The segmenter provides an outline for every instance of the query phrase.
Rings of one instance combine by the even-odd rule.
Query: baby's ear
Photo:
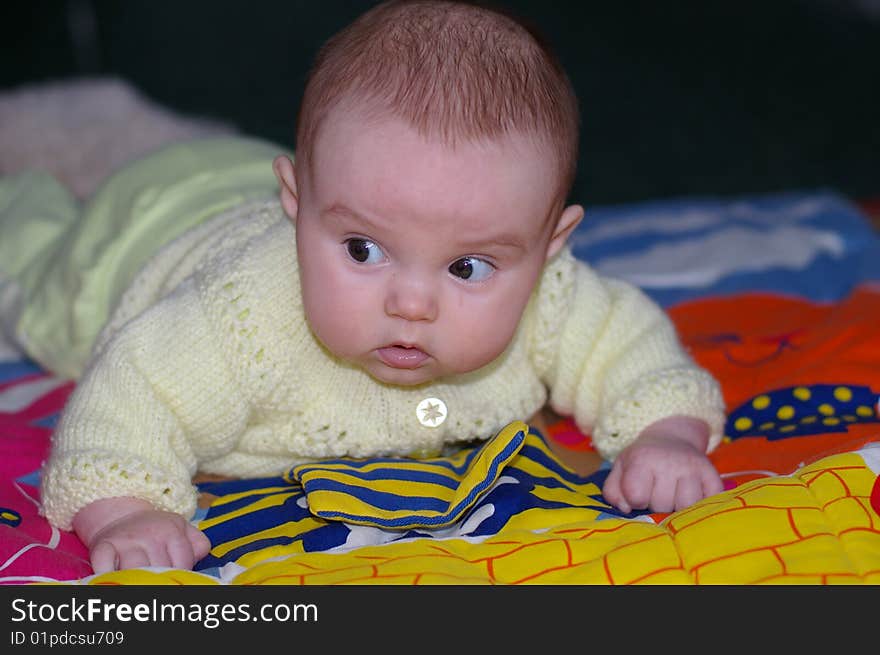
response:
[[[548,246],[546,258],[548,260],[554,256],[562,247],[572,232],[580,222],[584,216],[584,209],[578,205],[572,205],[565,208],[558,219]]]
[[[289,218],[295,221],[297,217],[298,209],[298,197],[296,179],[294,164],[288,156],[284,155],[280,155],[273,160],[273,169],[279,184],[281,204]]]

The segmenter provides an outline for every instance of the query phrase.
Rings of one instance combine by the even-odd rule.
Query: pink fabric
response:
[[[43,374],[33,373],[18,375],[13,371],[8,379],[0,381],[0,584],[21,584],[39,581],[75,580],[91,574],[87,550],[75,534],[54,529],[38,514],[39,470],[49,448],[50,434],[56,418],[73,387],[73,383],[61,383]]]

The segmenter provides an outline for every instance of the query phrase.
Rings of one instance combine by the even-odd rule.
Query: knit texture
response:
[[[53,438],[53,451],[43,470],[42,511],[55,526],[69,530],[75,512],[96,499],[132,495],[188,517],[194,512],[196,493],[190,479],[197,471],[240,477],[277,476],[297,464],[329,458],[436,453],[454,442],[491,438],[513,420],[527,420],[549,400],[555,410],[573,416],[583,431],[591,432],[601,455],[612,459],[650,423],[678,413],[705,419],[711,428],[710,449],[720,442],[724,408],[717,382],[688,359],[666,314],[643,294],[628,284],[602,278],[565,249],[548,263],[509,347],[495,361],[477,371],[412,387],[388,385],[328,353],[312,334],[303,315],[293,228],[276,199],[247,204],[209,220],[164,247],[139,273],[97,341],[91,360],[70,399]],[[444,400],[449,417],[436,428],[420,424],[415,407],[428,396]]]

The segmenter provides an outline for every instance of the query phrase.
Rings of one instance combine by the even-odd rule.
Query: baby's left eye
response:
[[[449,267],[449,272],[453,275],[467,281],[476,282],[485,280],[493,274],[495,267],[487,261],[474,257],[464,257],[452,263]]]

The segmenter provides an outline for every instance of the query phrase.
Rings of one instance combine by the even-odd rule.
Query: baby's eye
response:
[[[355,262],[376,264],[384,260],[384,254],[380,247],[371,241],[361,238],[350,238],[345,243],[349,255]]]
[[[453,262],[448,269],[451,274],[464,280],[475,282],[483,281],[492,275],[495,269],[493,265],[486,261],[475,257],[464,257]]]

